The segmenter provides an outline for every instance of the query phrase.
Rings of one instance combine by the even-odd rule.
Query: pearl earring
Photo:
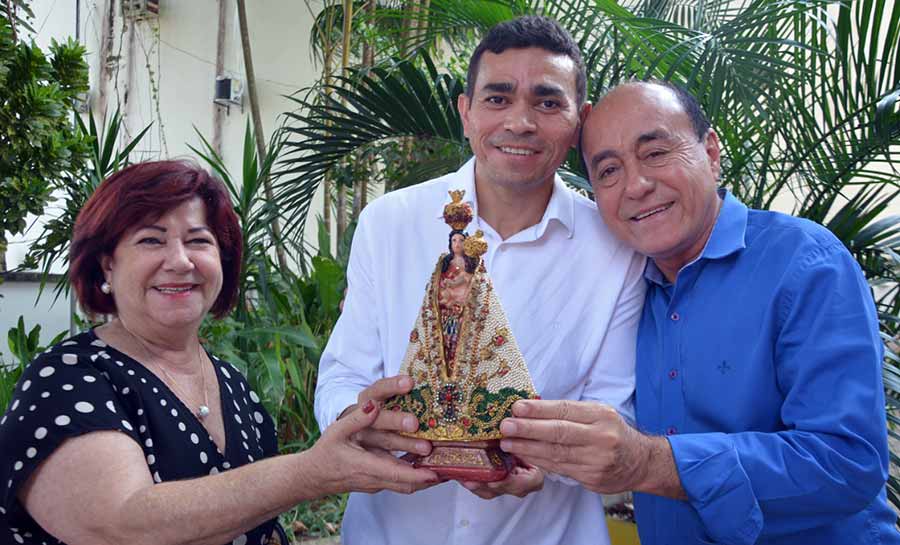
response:
[[[112,289],[109,283],[104,281],[100,286],[100,290],[105,294],[109,295],[112,291]]]

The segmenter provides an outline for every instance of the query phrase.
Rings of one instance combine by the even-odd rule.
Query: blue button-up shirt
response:
[[[773,212],[750,210],[726,193],[718,220],[701,256],[680,271],[674,284],[668,283],[651,261],[645,269],[648,291],[638,335],[636,410],[637,425],[647,433],[667,436],[688,502],[636,493],[635,508],[642,545],[729,544],[855,545],[900,542],[885,495],[888,461],[881,365],[883,349],[870,290],[855,260],[831,233],[815,223]]]

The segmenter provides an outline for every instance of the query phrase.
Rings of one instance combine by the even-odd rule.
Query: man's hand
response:
[[[570,477],[580,482],[588,489],[607,494],[632,490],[683,498],[684,494],[673,460],[670,446],[664,438],[646,436],[628,425],[612,407],[593,402],[529,400],[516,401],[513,407],[514,417],[505,419],[501,424],[501,449],[545,470]]]
[[[542,489],[544,481],[544,472],[538,467],[528,465],[524,467],[514,467],[503,481],[489,482],[460,481],[461,485],[482,499],[491,499],[503,495],[511,495],[522,498],[531,493]]]
[[[398,432],[415,432],[418,428],[418,422],[415,416],[407,412],[379,411],[378,417],[372,426],[356,433],[354,439],[362,446],[373,453],[391,456],[390,451],[402,451],[425,455],[431,453],[431,445],[429,441],[402,436]],[[383,406],[384,401],[395,395],[405,394],[413,388],[413,380],[408,376],[400,375],[379,380],[364,390],[359,394],[357,404],[350,406],[342,412],[342,417],[371,400],[379,407]]]

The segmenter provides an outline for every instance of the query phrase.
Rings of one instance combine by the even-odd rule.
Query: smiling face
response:
[[[111,256],[103,256],[101,263],[105,279],[111,286],[118,316],[137,334],[157,333],[189,327],[196,329],[217,298],[222,286],[222,271],[218,242],[206,223],[206,207],[198,197],[182,204],[154,221],[142,222],[124,233]]]
[[[576,141],[579,118],[576,90],[576,69],[574,61],[566,55],[553,53],[540,48],[530,47],[506,50],[498,55],[487,50],[480,59],[473,96],[460,95],[458,101],[465,133],[476,158],[475,175],[477,184],[512,190],[530,190],[551,184],[555,173]]]
[[[582,138],[582,148],[598,206],[606,224],[618,238],[654,260],[665,276],[671,281],[682,267],[700,254],[715,224],[721,202],[716,191],[720,166],[718,137],[712,129],[699,141],[690,120],[673,92],[664,87],[651,84],[629,84],[613,90],[595,106],[586,120]]]

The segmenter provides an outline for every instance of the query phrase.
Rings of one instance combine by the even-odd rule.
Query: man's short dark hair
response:
[[[682,87],[669,81],[655,79],[651,79],[643,82],[633,82],[636,83],[645,83],[663,87],[672,91],[680,105],[691,121],[692,127],[698,139],[702,140],[709,130],[711,125],[707,117],[696,98]]]
[[[471,99],[474,93],[476,80],[481,58],[486,50],[498,55],[508,49],[518,49],[536,47],[553,53],[565,55],[574,61],[576,72],[576,95],[579,108],[586,100],[586,77],[585,66],[578,46],[570,34],[554,20],[543,16],[524,16],[497,24],[483,38],[471,56],[467,73],[466,95]]]

